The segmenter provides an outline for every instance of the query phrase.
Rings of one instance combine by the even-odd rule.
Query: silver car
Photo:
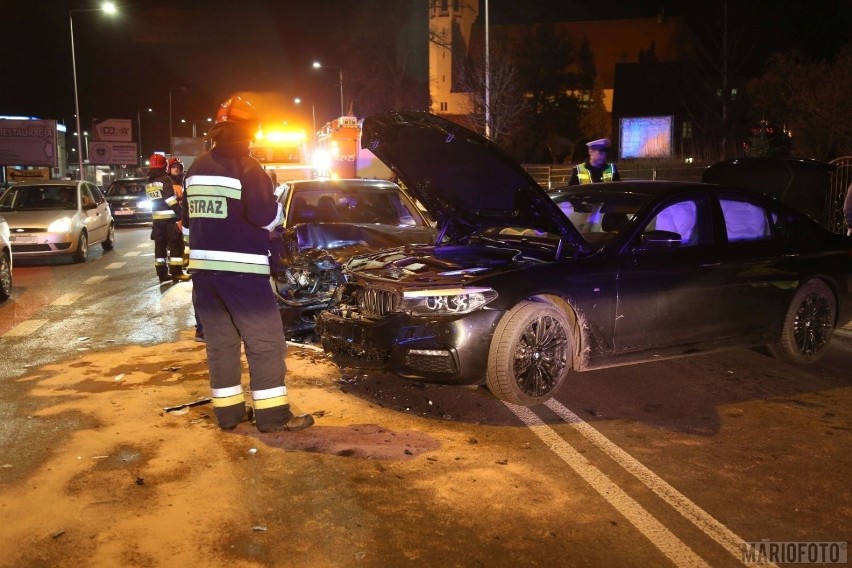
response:
[[[104,250],[112,250],[115,243],[114,220],[108,204],[100,190],[90,182],[72,180],[23,181],[8,189],[0,198],[0,215],[4,216],[10,227],[12,251],[16,258],[69,255],[77,262],[86,262],[90,245],[101,244]]]
[[[9,225],[1,215],[0,217],[0,303],[6,300],[10,297],[12,288],[12,258]]]

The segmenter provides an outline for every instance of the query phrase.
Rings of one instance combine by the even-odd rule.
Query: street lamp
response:
[[[339,73],[340,100],[341,109],[340,114],[341,117],[344,116],[344,108],[343,85],[343,77],[342,68],[338,66],[334,66],[322,65],[320,62],[316,61],[311,65],[315,68],[334,68],[338,69]]]
[[[178,87],[169,87],[169,155],[173,155],[172,142],[172,128],[173,124],[172,109],[172,91],[177,90],[185,91],[187,87],[183,86]]]
[[[144,157],[144,153],[142,147],[142,142],[141,119],[141,112],[152,112],[152,108],[145,109],[137,109],[137,121],[138,129],[137,133],[138,137],[138,147],[140,161]]]
[[[192,132],[193,138],[197,137],[196,125],[199,123],[210,123],[214,120],[209,117],[204,119],[194,120],[192,122]],[[187,122],[185,119],[181,119],[182,124]]]
[[[76,70],[76,62],[74,38],[73,27],[73,12],[87,12],[102,11],[109,15],[117,13],[117,8],[113,2],[104,2],[100,8],[84,9],[73,9],[69,10],[69,21],[72,59],[73,79],[76,117],[76,128],[78,133],[81,132],[79,104],[78,88]],[[82,141],[79,135],[77,138],[77,145],[78,161],[80,180],[83,180],[84,173],[83,164]]]
[[[313,131],[312,138],[315,143],[316,141],[316,126],[315,109],[315,105],[311,102],[312,114],[312,125]],[[302,103],[302,100],[298,97],[294,98],[294,103],[298,105]]]

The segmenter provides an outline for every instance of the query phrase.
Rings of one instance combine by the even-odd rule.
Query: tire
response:
[[[78,263],[82,263],[86,261],[88,257],[88,240],[86,232],[82,231],[79,238],[77,249],[73,254],[72,258],[74,262]]]
[[[571,370],[573,341],[568,320],[564,313],[548,303],[524,301],[509,310],[500,321],[495,331],[489,353],[486,383],[489,389],[498,399],[518,405],[531,406],[542,403],[551,398],[562,386]]]
[[[114,249],[115,243],[115,228],[113,224],[111,224],[108,230],[108,234],[106,240],[102,242],[102,247],[104,251],[110,251]]]
[[[12,288],[12,263],[8,252],[2,251],[0,254],[0,302],[7,300],[11,296]]]
[[[780,360],[793,363],[811,363],[822,357],[827,350],[834,331],[836,304],[835,296],[827,285],[819,280],[812,280],[807,282],[798,289],[787,311],[782,329],[780,340],[767,346],[771,354]]]

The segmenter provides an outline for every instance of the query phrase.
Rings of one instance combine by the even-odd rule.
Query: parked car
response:
[[[151,203],[144,189],[148,179],[144,177],[134,177],[114,180],[107,189],[105,195],[117,224],[124,224],[152,222],[152,216]]]
[[[12,290],[13,274],[12,276],[13,265],[9,225],[4,218],[0,215],[0,302],[7,300],[11,295]]]
[[[415,205],[396,184],[382,180],[352,179],[296,180],[282,185],[279,198],[285,213],[283,242],[278,273],[275,281],[285,335],[289,338],[300,337],[308,338],[313,335],[315,318],[326,306],[336,286],[342,282],[341,264],[353,255],[413,243],[428,244],[434,242],[436,234]]]
[[[625,181],[570,188],[550,198],[516,162],[478,134],[429,114],[410,112],[372,116],[364,120],[363,143],[397,172],[410,191],[438,220],[441,241],[431,246],[411,246],[356,256],[345,264],[346,279],[316,323],[323,347],[340,365],[386,370],[406,379],[447,384],[484,384],[502,401],[533,406],[555,395],[573,372],[651,361],[733,347],[766,346],[778,358],[799,364],[814,361],[825,353],[835,328],[851,319],[852,239],[831,233],[778,200],[752,191],[702,183]]]
[[[12,250],[15,258],[70,255],[75,262],[85,262],[91,245],[101,244],[104,250],[112,250],[115,243],[114,221],[105,197],[95,185],[87,181],[65,180],[19,182],[0,196],[0,211],[10,226]]]

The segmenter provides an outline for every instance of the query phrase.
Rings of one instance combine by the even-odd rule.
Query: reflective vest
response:
[[[236,159],[213,159],[214,150],[196,158],[187,175],[184,196],[183,233],[189,237],[189,272],[203,270],[262,275],[269,275],[269,232],[283,221],[283,212],[273,193],[271,180],[257,161],[247,156]]]
[[[151,204],[153,221],[174,220],[179,220],[179,214],[175,210],[178,203],[170,178],[166,176],[159,176],[148,180],[145,187],[146,194]]]
[[[584,164],[577,165],[578,177],[580,184],[589,184],[594,183],[591,172]],[[612,181],[615,170],[614,164],[608,163],[602,173],[602,181],[605,182]]]

